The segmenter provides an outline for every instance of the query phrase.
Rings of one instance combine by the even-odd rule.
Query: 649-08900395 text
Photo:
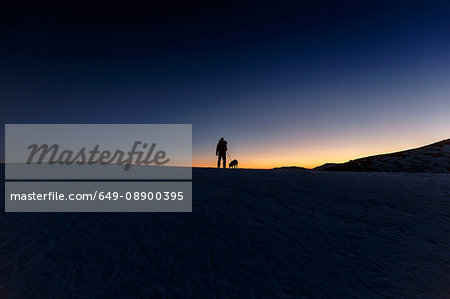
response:
[[[92,193],[71,193],[67,194],[55,191],[44,193],[38,193],[34,192],[28,193],[11,193],[9,197],[11,201],[65,201],[69,200],[72,201],[89,201],[98,200],[102,201],[131,200],[162,200],[166,201],[183,200],[183,191],[165,191],[133,192],[131,191],[123,193],[112,191],[96,191]]]

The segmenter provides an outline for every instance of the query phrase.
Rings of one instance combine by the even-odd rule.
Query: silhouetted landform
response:
[[[311,169],[307,169],[303,167],[293,166],[284,166],[282,167],[276,167],[272,169],[277,170],[297,170],[304,171],[308,171]]]
[[[338,165],[338,163],[326,163],[320,166],[318,166],[312,169],[313,170],[325,170],[333,166]]]
[[[443,173],[450,173],[450,138],[442,141],[429,145],[413,149],[387,154],[383,154],[361,158],[344,163],[325,168],[322,170],[329,171],[361,171],[392,172],[420,172]]]

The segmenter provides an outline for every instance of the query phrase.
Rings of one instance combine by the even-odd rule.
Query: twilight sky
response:
[[[215,145],[220,136],[228,140],[231,157],[238,159],[241,167],[267,168],[286,165],[312,167],[328,162],[342,162],[359,157],[420,146],[450,137],[450,1],[350,1],[260,2],[256,4],[229,1],[215,4],[194,3],[141,6],[128,1],[93,5],[88,2],[75,4],[18,4],[14,1],[0,5],[0,96],[3,123],[193,123],[193,160],[195,166],[215,166]]]

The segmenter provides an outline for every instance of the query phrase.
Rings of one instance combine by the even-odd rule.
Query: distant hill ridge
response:
[[[330,163],[325,164],[316,168],[316,170],[331,171],[362,171],[393,172],[423,172],[446,173],[450,173],[450,139],[446,139],[432,144],[417,148],[393,153],[376,155],[357,159],[344,163],[334,165]]]
[[[277,170],[296,170],[306,171],[310,170],[303,167],[295,166],[284,166],[282,167],[276,167],[272,169]]]

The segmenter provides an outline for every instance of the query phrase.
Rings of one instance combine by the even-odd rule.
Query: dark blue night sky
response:
[[[230,152],[241,157],[243,167],[270,167],[284,165],[299,165],[311,167],[326,162],[339,162],[361,156],[422,145],[449,137],[450,127],[450,3],[430,1],[342,1],[336,2],[311,1],[302,3],[264,2],[256,4],[237,2],[210,4],[136,6],[131,2],[121,3],[64,5],[59,3],[40,5],[1,4],[0,90],[3,123],[193,123],[194,164],[200,166],[215,165],[214,145],[221,136],[229,140]]]

